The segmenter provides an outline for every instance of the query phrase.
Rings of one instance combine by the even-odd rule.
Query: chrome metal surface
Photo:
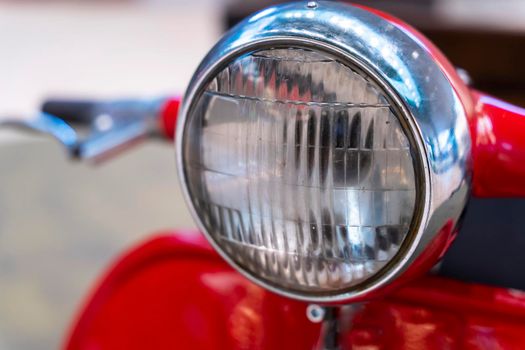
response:
[[[458,67],[457,66],[456,71],[458,75],[466,86],[472,86],[473,82],[472,78],[468,71],[462,68]]]
[[[176,137],[178,170],[187,202],[193,215],[201,229],[206,233],[212,244],[226,260],[253,281],[279,294],[298,299],[317,302],[349,302],[377,291],[392,282],[406,270],[416,258],[420,256],[443,228],[456,225],[468,197],[470,173],[470,140],[465,111],[458,96],[438,64],[419,40],[405,29],[385,19],[358,7],[332,2],[318,2],[317,8],[311,10],[303,1],[269,8],[250,17],[228,32],[203,60],[189,85],[179,117]],[[223,251],[207,233],[195,209],[187,187],[187,173],[183,166],[183,146],[185,142],[188,115],[208,83],[228,64],[245,53],[264,48],[287,46],[309,47],[329,52],[343,61],[358,65],[365,73],[373,77],[388,93],[395,104],[402,112],[402,122],[413,132],[414,142],[421,162],[420,183],[421,202],[419,208],[418,221],[404,248],[395,261],[367,282],[355,288],[336,295],[307,295],[287,290],[281,286],[264,282],[258,276],[246,272]]]
[[[311,304],[307,306],[306,313],[307,317],[311,322],[315,323],[319,323],[323,321],[325,316],[325,311],[324,307],[321,306],[316,304]]]
[[[93,109],[91,118],[80,123],[76,122],[73,126],[61,118],[42,112],[30,119],[18,118],[0,118],[0,127],[12,128],[23,131],[29,131],[52,136],[64,146],[69,156],[75,159],[99,162],[120,151],[125,149],[146,137],[159,135],[159,125],[158,120],[160,109],[165,99],[155,99],[153,100],[132,100],[112,101],[96,103],[97,108]]]
[[[146,137],[157,136],[158,132],[159,124],[158,120],[161,106],[163,105],[164,99],[138,100],[126,100],[102,102],[94,109],[92,118],[89,124],[91,131],[89,135],[79,143],[77,154],[77,158],[98,161],[102,160],[133,145]]]
[[[78,136],[75,130],[61,119],[45,113],[40,113],[32,118],[26,119],[15,117],[0,117],[0,128],[9,128],[26,132],[31,132],[48,135],[52,137],[65,147],[68,154],[72,157],[75,155],[78,143]]]
[[[317,8],[318,5],[316,1],[310,1],[307,3],[307,7],[311,9],[313,9]]]

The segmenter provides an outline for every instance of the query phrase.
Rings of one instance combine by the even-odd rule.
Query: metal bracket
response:
[[[311,303],[307,308],[306,313],[309,320],[314,323],[322,323],[321,331],[317,346],[317,349],[322,350],[343,350],[346,348],[344,342],[341,342],[341,335],[351,330],[354,317],[360,311],[364,304],[354,304],[330,307],[326,306],[325,307]]]

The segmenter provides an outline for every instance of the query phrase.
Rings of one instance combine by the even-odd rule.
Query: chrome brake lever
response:
[[[63,145],[70,157],[75,157],[78,147],[79,142],[77,132],[71,126],[61,119],[46,113],[40,113],[30,119],[26,119],[10,117],[0,118],[0,128],[11,128],[17,130],[42,134],[49,135],[56,139],[59,143]]]
[[[157,99],[153,100],[127,100],[97,103],[90,116],[82,121],[69,124],[63,119],[47,113],[41,112],[31,119],[9,118],[0,118],[0,127],[5,127],[47,135],[51,136],[64,146],[69,156],[74,159],[91,161],[98,163],[146,138],[159,135],[159,125],[158,118],[165,99]],[[87,128],[87,133],[81,131]]]

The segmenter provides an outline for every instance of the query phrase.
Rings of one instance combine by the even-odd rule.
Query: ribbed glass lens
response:
[[[279,287],[302,292],[335,292],[350,288],[375,274],[395,255],[408,232],[414,211],[416,196],[414,169],[409,141],[384,91],[363,74],[327,54],[298,48],[261,50],[237,58],[216,76],[194,104],[189,113],[183,141],[183,161],[190,197],[203,225],[218,246],[240,267],[254,276]]]

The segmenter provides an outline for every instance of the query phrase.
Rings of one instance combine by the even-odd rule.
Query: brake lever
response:
[[[24,131],[35,132],[51,136],[64,146],[69,156],[73,159],[99,163],[147,138],[170,138],[171,136],[165,129],[175,121],[179,100],[162,98],[151,100],[124,100],[100,102],[48,101],[41,108],[45,111],[39,113],[32,119],[6,118],[0,118],[0,127],[8,127]]]
[[[166,99],[156,99],[152,100],[123,100],[93,103],[92,108],[89,109],[89,115],[79,120],[72,120],[79,130],[88,129],[87,135],[78,143],[75,156],[78,159],[92,161],[96,163],[107,160],[112,156],[125,150],[147,138],[153,138],[161,136],[159,120]],[[47,109],[44,104],[43,109]]]
[[[10,117],[0,118],[0,128],[10,128],[26,132],[30,132],[52,136],[56,140],[63,145],[70,157],[74,158],[77,151],[79,142],[77,131],[63,120],[59,118],[46,113],[41,112],[34,117],[29,119]]]

